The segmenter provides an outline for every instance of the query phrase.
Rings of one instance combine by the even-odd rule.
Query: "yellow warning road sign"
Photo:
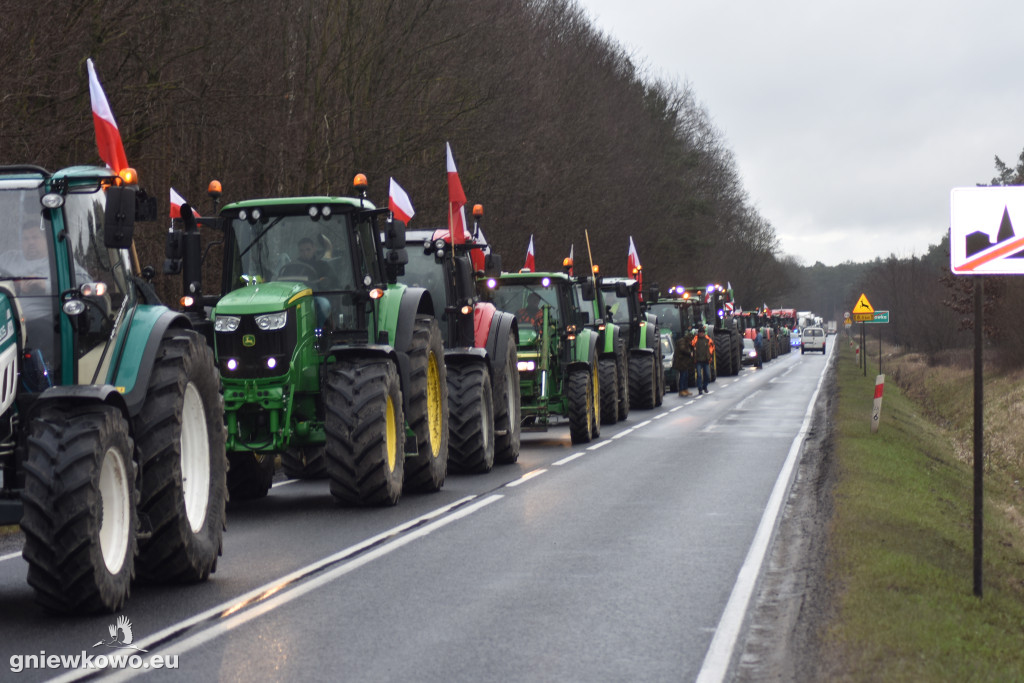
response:
[[[874,309],[863,293],[862,293],[859,298],[853,309],[853,314],[864,313],[873,313]]]

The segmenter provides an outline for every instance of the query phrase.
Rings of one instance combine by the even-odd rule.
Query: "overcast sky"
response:
[[[923,255],[949,228],[951,188],[986,183],[995,175],[994,156],[1014,167],[1024,146],[1024,73],[1021,65],[1024,4],[1021,0],[866,0],[840,3],[829,0],[577,0],[598,27],[631,53],[652,78],[691,86],[733,152],[752,204],[775,227],[783,253],[797,257],[804,265],[870,261],[877,257]]]

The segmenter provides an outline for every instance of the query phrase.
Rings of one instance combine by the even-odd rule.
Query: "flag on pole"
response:
[[[531,234],[526,257],[523,269],[525,271],[532,272],[536,272],[533,235]]]
[[[188,202],[173,188],[170,188],[170,218],[172,219],[181,218],[181,207]],[[193,207],[192,210],[193,215],[198,218],[200,215]]]
[[[110,108],[106,97],[96,75],[92,60],[87,58],[87,65],[90,95],[97,145],[100,157],[116,174],[128,166],[119,130]]]
[[[412,204],[407,194],[395,180],[390,178],[389,201],[388,206],[395,218],[407,224],[411,219],[415,212]]]
[[[453,244],[460,244],[465,242],[466,227],[465,206],[467,200],[460,181],[449,143],[446,142],[447,170],[449,197],[449,230]]]
[[[629,277],[635,278],[638,282],[642,292],[642,268],[632,236],[630,236],[628,256],[627,259],[627,272]]]
[[[570,277],[572,277],[574,273],[574,246],[572,243],[570,247],[570,252],[568,258],[568,268],[567,272]]]

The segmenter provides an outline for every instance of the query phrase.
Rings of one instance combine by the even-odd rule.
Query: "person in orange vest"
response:
[[[520,321],[531,325],[537,329],[541,327],[543,321],[542,298],[535,292],[530,292],[527,301],[526,305],[517,312],[517,317]]]
[[[694,362],[696,366],[697,374],[697,383],[699,394],[708,393],[708,384],[710,380],[710,363],[714,354],[714,342],[707,336],[703,327],[699,325],[697,333],[692,342]]]

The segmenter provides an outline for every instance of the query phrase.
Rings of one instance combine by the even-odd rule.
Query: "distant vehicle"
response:
[[[790,344],[791,348],[799,348],[801,345],[801,333],[799,329],[793,329],[790,334]]]
[[[824,356],[826,349],[826,335],[824,329],[820,327],[808,327],[803,330],[802,337],[801,354],[810,351],[821,351]]]
[[[745,338],[743,341],[743,346],[741,358],[741,363],[743,366],[752,365],[756,366],[758,363],[758,352],[755,347],[754,339]]]
[[[837,322],[834,320],[829,320],[826,325],[826,330],[827,334],[832,335],[837,333]]]
[[[678,373],[673,367],[674,344],[671,332],[660,332],[662,361],[665,381],[665,392],[679,392]]]

